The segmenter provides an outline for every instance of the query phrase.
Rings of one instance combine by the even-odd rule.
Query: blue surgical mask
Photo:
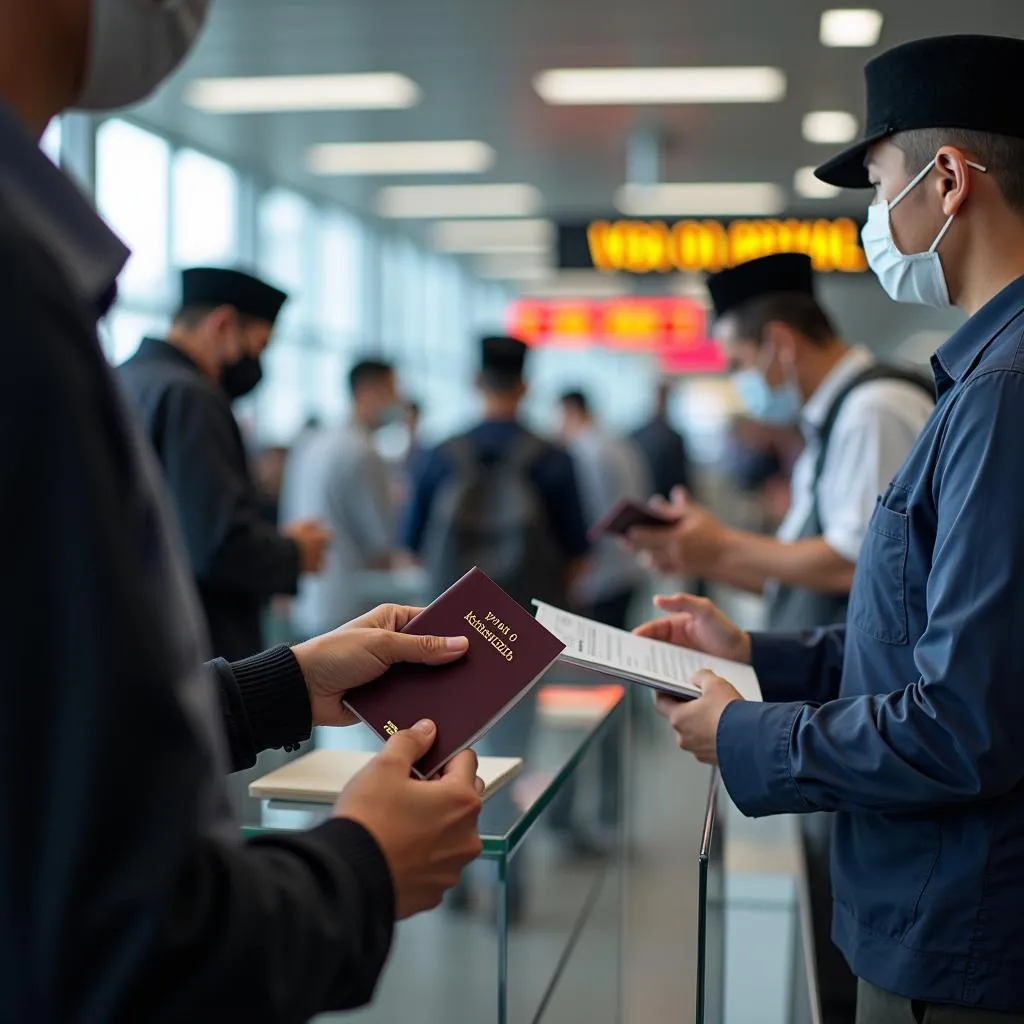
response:
[[[799,420],[802,407],[802,398],[795,381],[789,380],[776,388],[769,385],[762,370],[758,368],[753,367],[736,372],[733,376],[733,384],[753,419],[765,423],[778,425],[795,423]]]

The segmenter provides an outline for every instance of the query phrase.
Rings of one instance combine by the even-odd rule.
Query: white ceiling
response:
[[[578,216],[611,211],[614,192],[626,180],[626,141],[637,128],[651,128],[669,139],[663,175],[667,181],[757,181],[778,183],[793,197],[793,212],[859,212],[864,198],[849,194],[834,200],[800,200],[791,192],[795,169],[817,162],[835,148],[804,142],[801,121],[809,110],[848,110],[863,117],[862,64],[875,50],[823,48],[818,39],[819,15],[830,4],[821,0],[352,0],[215,0],[210,24],[194,56],[162,93],[138,112],[140,118],[185,141],[265,175],[335,199],[360,212],[373,212],[379,179],[313,177],[304,169],[308,147],[323,142],[457,139],[482,139],[497,155],[488,173],[466,177],[399,179],[399,183],[526,182],[540,190],[546,216]],[[778,104],[626,108],[548,107],[531,87],[534,74],[558,66],[770,65],[783,69],[788,79],[788,97]],[[424,91],[418,107],[395,111],[220,116],[197,112],[181,103],[183,88],[195,77],[397,70],[411,77]],[[962,31],[1024,33],[1024,4],[1019,0],[880,0],[886,22],[878,50],[920,35]],[[408,230],[425,239],[429,225],[414,224]]]

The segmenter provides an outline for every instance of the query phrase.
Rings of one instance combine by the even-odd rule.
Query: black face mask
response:
[[[262,379],[263,373],[260,358],[249,355],[243,355],[238,361],[222,370],[221,377],[221,385],[232,401],[248,394],[255,389]]]

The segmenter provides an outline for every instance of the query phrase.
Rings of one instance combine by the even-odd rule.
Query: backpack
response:
[[[555,540],[543,500],[530,474],[548,448],[544,441],[526,432],[496,459],[483,459],[471,435],[450,440],[442,449],[452,470],[436,497],[425,544],[425,562],[433,593],[441,593],[474,567],[478,567],[514,599],[532,612],[532,599],[565,604],[567,561]]]

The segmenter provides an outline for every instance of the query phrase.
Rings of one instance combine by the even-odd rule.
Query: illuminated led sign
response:
[[[852,219],[789,219],[682,220],[673,222],[656,220],[611,219],[559,225],[559,268],[564,269],[596,269],[600,271],[651,274],[716,272],[759,257],[779,252],[801,252],[811,256],[815,270],[822,273],[859,274],[868,268],[860,242],[860,226]]]
[[[706,315],[702,306],[688,298],[666,298],[625,297],[608,300],[522,300],[513,304],[508,323],[510,332],[532,346],[599,347],[657,355],[665,371],[677,373],[703,373],[720,372],[726,367],[721,350],[707,335]]]

